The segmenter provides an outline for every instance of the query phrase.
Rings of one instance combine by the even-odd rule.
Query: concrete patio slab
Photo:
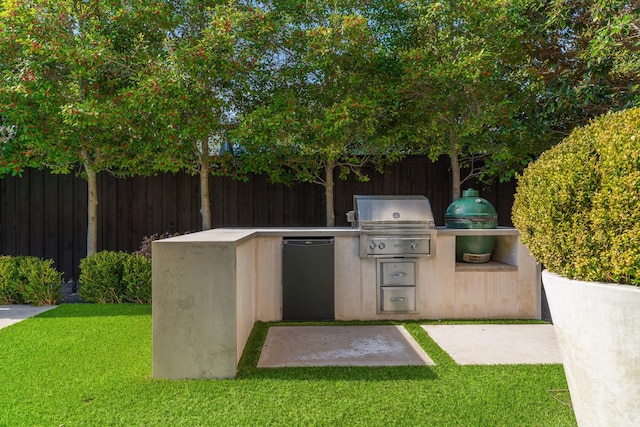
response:
[[[558,364],[562,363],[553,325],[543,324],[519,324],[509,325],[480,324],[476,325],[423,325],[422,327],[434,341],[460,365],[532,364]]]
[[[395,366],[418,365],[433,365],[433,362],[406,330],[402,326],[390,325],[364,325],[360,326],[275,326],[269,328],[263,349],[257,367],[266,367],[341,366]]]
[[[0,329],[11,325],[28,318],[39,314],[57,307],[58,306],[46,306],[36,307],[28,305],[0,305]]]

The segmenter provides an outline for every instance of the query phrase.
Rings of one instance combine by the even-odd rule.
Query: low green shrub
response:
[[[136,303],[151,303],[152,278],[151,259],[144,256],[134,254],[125,258],[123,268],[123,284],[125,291],[125,297],[126,301]]]
[[[587,126],[575,130],[563,142],[542,154],[538,160],[530,165],[519,179],[512,215],[513,223],[520,231],[522,241],[537,259],[551,271],[569,278],[578,280],[640,285],[640,167],[640,107],[602,116]]]
[[[62,273],[58,272],[53,266],[53,260],[46,260],[33,257],[22,257],[18,267],[18,274],[25,279],[22,294],[24,302],[33,305],[53,305],[62,300]]]
[[[142,256],[122,252],[106,251],[101,251],[82,260],[80,264],[80,296],[84,302],[111,303],[122,303],[126,302],[147,303],[151,301],[151,260]]]
[[[85,258],[80,261],[80,274],[79,279],[81,284],[79,294],[83,301],[87,302],[110,303],[119,303],[123,302],[124,290],[122,278],[123,274],[123,267],[124,259],[128,254],[123,252],[105,251],[101,251]]]
[[[53,261],[35,257],[23,256],[12,257],[5,256],[0,258],[0,303],[7,304],[53,305],[62,300],[62,274],[53,267]]]
[[[23,303],[17,273],[17,264],[15,257],[5,256],[0,256],[0,304],[19,304]]]

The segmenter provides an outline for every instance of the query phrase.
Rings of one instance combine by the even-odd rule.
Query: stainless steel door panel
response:
[[[388,286],[380,288],[380,311],[385,313],[392,312],[416,312],[416,290],[415,286],[393,287]]]
[[[412,286],[416,285],[416,262],[412,260],[406,261],[385,261],[379,263],[380,273],[380,286],[399,285]]]

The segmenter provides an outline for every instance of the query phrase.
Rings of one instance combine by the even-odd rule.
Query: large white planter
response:
[[[574,411],[579,425],[599,427],[606,426],[640,426],[640,287],[570,280],[546,270],[541,274],[561,353]]]

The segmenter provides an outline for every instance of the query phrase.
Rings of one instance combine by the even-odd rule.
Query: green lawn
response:
[[[414,323],[406,323],[407,328],[436,362],[436,367],[311,368],[256,369],[255,365],[268,325],[257,324],[242,360],[237,379],[172,381],[151,379],[151,306],[74,304],[65,305],[0,331],[0,426],[174,426],[487,426],[575,426],[575,419],[567,400],[566,382],[561,365],[509,366],[458,366]]]

